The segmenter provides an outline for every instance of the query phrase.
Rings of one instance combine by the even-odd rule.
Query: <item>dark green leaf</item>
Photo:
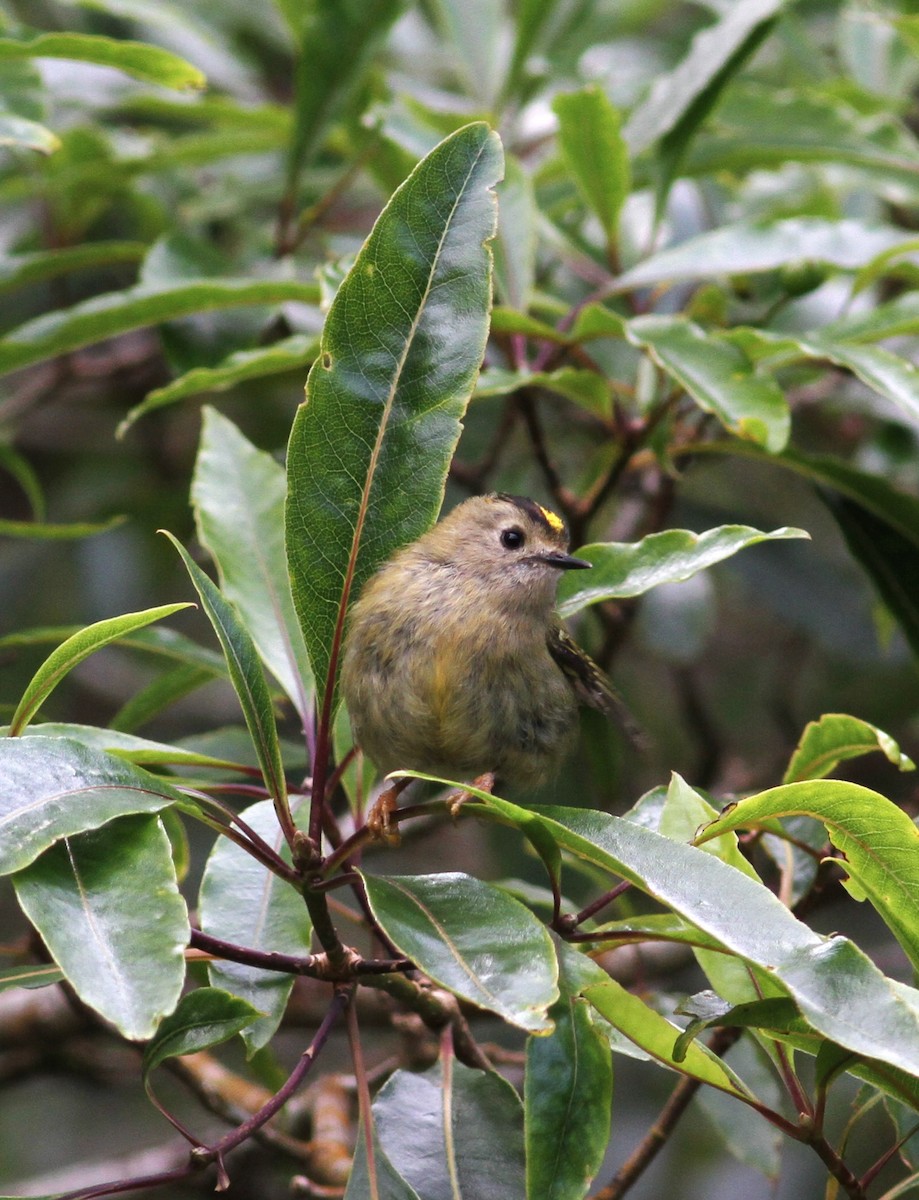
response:
[[[318,339],[305,335],[296,335],[265,347],[252,350],[236,351],[215,367],[195,367],[170,383],[149,393],[141,403],[132,409],[118,427],[118,436],[123,436],[136,421],[150,412],[204,392],[220,392],[228,390],[243,382],[307,366],[315,360],[318,349]]]
[[[6,373],[148,325],[166,322],[197,313],[247,305],[277,304],[291,299],[314,304],[318,298],[317,286],[292,281],[208,279],[177,284],[141,285],[123,291],[106,293],[67,308],[48,313],[17,327],[0,340],[0,373]]]
[[[372,1166],[368,1159],[364,1126],[360,1123],[356,1136],[354,1156],[344,1200],[419,1200],[418,1194],[397,1172],[382,1149],[374,1129],[372,1133]]]
[[[168,1059],[201,1051],[224,1042],[252,1024],[259,1016],[258,1010],[246,1001],[216,987],[199,987],[183,996],[175,1010],[162,1021],[145,1049],[142,1067],[144,1080],[154,1069]]]
[[[441,502],[446,474],[484,349],[490,293],[490,258],[486,243],[496,227],[493,187],[501,171],[500,142],[484,124],[473,124],[443,141],[417,168],[391,199],[338,291],[325,324],[320,355],[309,374],[306,403],[297,411],[288,454],[287,542],[294,597],[320,694],[324,695],[335,637],[348,600],[391,552],[420,535],[434,521]]]
[[[415,1189],[422,1200],[456,1200],[457,1196],[495,1200],[524,1200],[524,1178],[525,1172],[522,1106],[512,1086],[499,1075],[471,1069],[458,1062],[448,1059],[444,1066],[437,1065],[420,1074],[398,1070],[382,1088],[373,1106],[380,1144],[396,1171]]]
[[[66,738],[32,736],[21,738],[0,738],[0,767],[4,783],[0,791],[0,873],[6,874],[23,868],[60,838],[96,828],[123,814],[155,812],[173,803],[185,804],[184,797],[165,781],[119,759]]]
[[[592,1023],[590,1003],[576,995],[581,981],[569,977],[565,965],[568,957],[578,953],[566,948],[561,957],[561,998],[550,1011],[556,1029],[547,1037],[532,1037],[528,1040],[524,1092],[527,1163],[527,1196],[532,1200],[581,1200],[602,1163],[609,1140],[613,1076],[609,1042]]]
[[[431,978],[477,1006],[499,1014],[510,1023],[531,1032],[548,1032],[552,1027],[546,1010],[558,997],[556,956],[545,928],[526,907],[501,890],[460,872],[421,876],[364,876],[366,889],[375,916],[401,953],[411,958]]]
[[[291,698],[302,720],[306,720],[311,706],[311,678],[307,651],[293,605],[285,552],[283,520],[286,489],[285,471],[271,456],[256,449],[231,422],[209,407],[205,412],[192,489],[199,539],[211,554],[219,570],[223,594],[236,605],[263,660]]]
[[[63,972],[54,965],[43,964],[30,965],[3,969],[0,973],[0,991],[18,987],[29,989],[39,988],[61,982],[64,978]]]
[[[186,907],[178,890],[169,841],[157,817],[138,815],[121,818],[97,829],[60,841],[12,879],[21,906],[82,1001],[113,1023],[126,1038],[150,1038],[162,1016],[175,1007],[185,976],[184,950],[190,937]]]
[[[287,807],[287,788],[277,731],[269,692],[253,640],[232,606],[176,539],[166,531],[167,536],[181,556],[223,650],[230,676],[257,754],[266,786],[282,819]]]
[[[0,260],[0,296],[25,286],[32,285],[76,271],[120,264],[133,264],[142,260],[148,249],[146,243],[121,241],[101,241],[51,250],[46,250],[7,256]]]
[[[110,728],[103,728],[72,723],[45,723],[31,725],[25,732],[25,737],[68,738],[88,748],[104,752],[140,766],[154,766],[204,767],[221,771],[245,771],[249,768],[244,764],[186,749],[182,747],[134,736],[129,733]]]

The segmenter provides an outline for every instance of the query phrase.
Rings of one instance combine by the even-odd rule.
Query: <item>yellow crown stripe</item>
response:
[[[545,508],[540,505],[539,508],[548,525],[557,533],[561,533],[564,529],[564,523],[560,517],[552,511]]]

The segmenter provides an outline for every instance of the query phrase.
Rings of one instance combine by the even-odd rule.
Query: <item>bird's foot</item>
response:
[[[396,847],[402,842],[397,823],[392,820],[392,814],[398,809],[398,797],[411,781],[407,779],[399,779],[394,781],[381,793],[367,815],[366,826],[375,840],[380,840],[390,846]]]
[[[473,794],[465,790],[460,790],[452,793],[447,797],[446,806],[451,817],[456,823],[461,809],[468,801],[476,799]],[[481,791],[492,793],[495,785],[495,777],[493,772],[488,772],[474,779],[472,786]]]

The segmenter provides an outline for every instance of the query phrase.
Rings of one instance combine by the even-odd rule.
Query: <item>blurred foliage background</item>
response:
[[[851,712],[891,732],[909,752],[917,743],[915,659],[919,540],[882,521],[857,545],[831,493],[766,454],[699,452],[718,426],[627,338],[574,347],[568,364],[601,371],[608,392],[516,378],[550,358],[550,341],[526,358],[524,314],[553,328],[590,296],[606,296],[611,312],[685,313],[709,332],[747,326],[789,339],[844,319],[868,323],[864,342],[888,349],[898,365],[871,377],[819,352],[791,357],[774,370],[792,410],[792,446],[916,494],[919,386],[910,375],[918,330],[917,277],[919,3],[606,0],[279,0],[273,5],[132,0],[9,0],[0,7],[0,706],[11,712],[56,629],[189,596],[183,570],[157,529],[194,538],[189,492],[204,402],[217,405],[256,445],[281,457],[330,296],[389,194],[442,135],[479,116],[495,123],[509,152],[496,255],[496,297],[501,313],[448,485],[447,504],[486,488],[528,494],[573,516],[599,480],[604,494],[575,532],[577,541],[630,540],[662,528],[800,525],[813,540],[759,546],[697,577],[576,621],[578,639],[609,669],[648,738],[643,750],[587,714],[581,754],[552,795],[621,812],[674,769],[718,796],[776,783],[804,724],[827,711]],[[187,738],[239,721],[230,688],[147,650],[118,646],[84,662],[49,699],[45,718],[118,726],[163,739]],[[621,210],[607,223],[559,141],[553,98],[594,83],[621,114],[632,163]],[[617,290],[616,277],[715,230],[735,230],[726,269],[704,245],[667,290],[666,271]],[[23,1107],[6,1102],[0,1122],[0,1177],[23,1178],[40,1169],[21,1149]],[[876,755],[853,765],[851,776],[915,810],[916,784]],[[99,1126],[99,1090],[77,1080],[77,1099],[54,1088],[61,1138],[86,1145],[84,1090]],[[794,1168],[755,1195],[813,1196]],[[781,229],[786,249],[763,264],[754,232]],[[177,632],[211,645],[194,612],[169,622]],[[656,430],[636,448],[628,432],[654,410]],[[706,1174],[693,1193],[711,1198],[735,1189]],[[142,726],[127,703],[146,694]],[[900,320],[871,320],[896,301]]]

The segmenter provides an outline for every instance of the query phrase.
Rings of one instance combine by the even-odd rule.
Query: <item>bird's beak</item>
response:
[[[591,568],[593,564],[586,560],[578,558],[562,552],[549,552],[539,556],[540,560],[547,565],[562,570]]]

